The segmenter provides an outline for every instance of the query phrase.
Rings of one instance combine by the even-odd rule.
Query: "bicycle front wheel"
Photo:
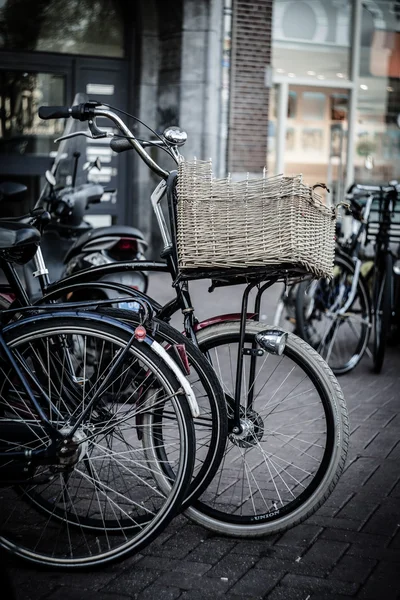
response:
[[[347,301],[351,292],[354,275],[354,264],[347,258],[338,254],[335,256],[334,275],[331,281],[324,279],[311,282],[302,282],[298,287],[296,299],[296,318],[297,328],[296,333],[316,350],[326,361],[336,375],[345,374],[355,368],[360,361],[367,347],[370,333],[371,319],[370,299],[363,277],[359,276],[353,301],[345,313],[341,312]]]
[[[53,450],[51,436],[12,368],[1,363],[0,410],[0,484],[2,488],[0,499],[0,546],[20,557],[49,566],[75,568],[99,565],[121,559],[148,544],[170,521],[180,508],[192,476],[195,446],[192,418],[181,389],[170,371],[145,343],[131,342],[132,332],[105,319],[74,316],[39,319],[35,322],[20,322],[3,333],[8,345],[33,389],[39,405],[54,430],[67,439]],[[149,438],[162,445],[164,454],[176,468],[167,490],[161,490],[157,484],[159,465],[149,463],[148,452],[140,435],[149,412],[163,416],[173,415],[173,428],[162,422],[163,440],[155,434]],[[48,447],[48,457],[44,462],[7,460],[7,453],[22,449],[28,452]],[[68,435],[78,421],[79,426],[69,440]],[[97,393],[96,403],[87,408]]]
[[[257,359],[254,383],[249,386],[250,356],[244,356],[244,372],[241,394],[241,432],[236,434],[230,431],[224,457],[213,481],[197,502],[185,514],[198,523],[216,532],[236,536],[261,536],[281,532],[304,520],[322,504],[334,488],[344,467],[348,443],[348,419],[343,395],[333,373],[319,355],[301,339],[289,332],[283,356],[278,356],[267,353]],[[198,333],[200,349],[208,354],[224,389],[229,412],[233,406],[236,366],[240,328],[239,322],[231,322],[208,327]],[[246,327],[245,346],[251,348],[256,335],[267,328],[265,324],[248,321]],[[252,403],[248,402],[250,389],[254,393]]]

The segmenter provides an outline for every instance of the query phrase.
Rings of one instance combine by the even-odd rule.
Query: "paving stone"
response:
[[[251,598],[260,596],[265,597],[277,584],[285,574],[285,570],[279,570],[275,571],[271,569],[266,570],[258,569],[251,569],[230,589],[230,593],[234,594],[247,596]]]
[[[198,575],[202,575],[207,572],[212,568],[212,565],[204,563],[185,560],[183,561],[179,561],[174,570],[180,572],[192,573]]]
[[[364,545],[356,545],[354,544],[349,547],[347,554],[351,556],[356,556],[368,558],[386,562],[387,563],[392,563],[396,564],[400,563],[400,554],[399,550],[395,549],[387,548],[380,546],[381,547],[376,547]]]
[[[287,531],[283,535],[276,543],[276,545],[283,545],[294,546],[307,547],[322,533],[323,529],[322,527],[315,525],[311,525],[307,523],[302,523],[296,527]]]
[[[379,564],[360,592],[357,598],[372,600],[382,599],[387,600],[394,600],[398,598],[400,593],[400,584],[399,571],[396,565],[383,564]]]
[[[369,480],[365,485],[365,490],[367,491],[375,489],[380,490],[381,497],[387,495],[399,479],[399,470],[398,461],[389,459],[386,459],[381,461],[378,469],[374,472]]]
[[[181,596],[181,591],[178,587],[166,586],[161,586],[156,583],[151,585],[142,591],[138,595],[133,597],[143,600],[175,600]]]
[[[363,499],[357,494],[355,494],[349,502],[339,511],[337,515],[339,518],[343,518],[356,521],[364,524],[379,507],[379,503],[368,503]]]
[[[162,545],[158,545],[152,548],[148,547],[143,550],[143,554],[157,556],[174,559],[183,559],[195,548],[205,540],[206,536],[206,532],[204,530],[201,532],[190,532],[183,534],[177,533],[167,539]]]
[[[164,585],[177,587],[182,590],[200,589],[206,592],[226,592],[229,587],[233,584],[229,581],[225,581],[220,578],[215,578],[193,574],[177,572],[176,570],[172,572],[164,573],[157,581],[157,585],[163,586]]]
[[[385,458],[389,456],[391,452],[396,446],[398,442],[398,432],[394,431],[393,432],[385,431],[381,431],[373,440],[373,441],[366,446],[363,452],[363,456],[380,457]]]
[[[341,487],[349,483],[351,484],[353,491],[356,491],[358,486],[362,486],[370,479],[373,474],[379,467],[379,463],[377,459],[373,457],[366,457],[360,456],[349,465],[342,475],[340,481]],[[351,443],[353,443],[353,435],[351,438]]]
[[[327,527],[347,530],[352,531],[357,531],[362,528],[363,522],[351,519],[341,518],[339,516],[333,517],[320,516],[314,513],[307,521],[307,523]]]
[[[303,588],[293,587],[289,588],[285,586],[278,585],[265,597],[269,600],[304,600],[308,597],[310,597],[309,591]]]
[[[200,545],[187,556],[189,561],[205,563],[214,565],[235,546],[235,542],[233,540],[223,539],[214,540],[210,539]]]
[[[83,600],[83,598],[86,600],[129,600],[135,596],[123,594],[106,593],[95,591],[87,590],[84,592],[75,588],[65,587],[60,587],[48,595],[47,595],[45,600]]]
[[[102,592],[127,594],[131,595],[139,593],[141,591],[162,575],[161,571],[153,569],[141,569],[137,568],[122,572],[102,589]]]
[[[334,541],[323,539],[318,539],[296,565],[303,571],[307,570],[309,574],[319,575],[322,576],[326,573],[331,570],[348,548],[348,543]]]
[[[137,564],[137,568],[140,569],[144,568],[149,569],[155,568],[158,570],[166,571],[171,570],[175,568],[175,566],[179,564],[180,560],[176,559],[171,559],[163,557],[155,556],[144,556]]]
[[[229,600],[250,600],[250,596],[245,596],[233,594],[229,591],[226,594],[225,591],[217,591],[217,590],[205,592],[204,590],[199,590],[188,590],[183,592],[179,598],[179,600],[215,600],[215,598],[229,598]],[[262,596],[255,596],[252,600],[262,600]]]
[[[253,557],[239,555],[230,553],[219,561],[207,574],[208,575],[214,577],[226,577],[231,582],[237,581],[241,576],[254,566],[257,559]]]
[[[298,546],[293,546],[275,545],[271,547],[266,549],[262,552],[260,561],[256,566],[263,560],[264,560],[266,564],[268,560],[278,560],[293,561],[306,552],[306,548],[302,548]]]
[[[383,548],[388,541],[389,541],[387,537],[379,535],[374,535],[367,533],[348,531],[344,530],[327,528],[321,535],[320,538],[346,542],[350,544],[362,545],[366,545]]]
[[[232,553],[237,554],[249,554],[253,556],[262,555],[269,552],[276,540],[282,536],[269,537],[262,540],[263,541],[255,540],[241,541],[235,544],[231,551]]]
[[[376,560],[346,555],[340,559],[338,563],[333,569],[328,578],[358,583],[363,583],[371,573],[377,564]]]
[[[319,591],[346,595],[352,595],[356,593],[359,587],[358,584],[347,582],[343,582],[336,580],[330,580],[314,577],[292,574],[286,574],[280,582],[282,586],[293,587],[301,587],[310,592],[321,592]]]

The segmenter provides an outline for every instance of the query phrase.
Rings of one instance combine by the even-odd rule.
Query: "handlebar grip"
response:
[[[115,137],[111,139],[110,146],[113,151],[117,153],[121,153],[128,150],[132,150],[134,148],[133,147],[128,139]]]
[[[40,106],[38,113],[40,118],[44,120],[50,119],[69,118],[71,115],[69,107],[65,106]]]

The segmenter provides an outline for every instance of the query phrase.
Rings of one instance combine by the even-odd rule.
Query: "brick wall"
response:
[[[227,160],[228,169],[231,173],[260,172],[266,163],[268,118],[268,108],[269,90],[265,86],[265,68],[271,61],[272,0],[233,0],[230,102],[228,154]]]

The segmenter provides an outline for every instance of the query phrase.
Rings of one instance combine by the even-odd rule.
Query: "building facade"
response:
[[[223,4],[221,0],[0,0],[0,180],[18,180],[28,185],[29,195],[23,206],[12,207],[16,214],[34,203],[39,194],[45,171],[50,166],[55,149],[54,140],[63,132],[64,121],[40,121],[36,111],[40,105],[70,105],[76,93],[85,93],[90,97],[128,111],[160,133],[168,125],[179,125],[188,131],[187,156],[220,156],[220,89],[221,75]],[[101,157],[103,168],[95,177],[108,188],[117,188],[117,201],[106,201],[95,207],[96,223],[123,222],[139,226],[154,246],[159,244],[151,210],[150,193],[158,181],[132,152],[116,156],[110,149],[107,140],[88,141],[81,160]],[[130,124],[138,135],[149,138],[153,135],[131,119]],[[168,168],[174,167],[160,152],[159,160]]]
[[[272,85],[270,96],[268,150],[268,165],[271,172],[302,173],[311,181],[325,181],[331,189],[330,199],[334,202],[342,198],[345,188],[355,181],[362,183],[381,183],[400,178],[400,2],[386,0],[274,0],[271,73]]]
[[[161,133],[166,126],[178,124],[187,131],[186,157],[213,158],[214,173],[240,178],[246,173],[258,175],[266,164],[270,174],[302,172],[309,182],[325,181],[331,189],[330,199],[335,202],[353,180],[379,182],[400,177],[400,2],[385,0],[0,0],[0,180],[15,178],[28,184],[30,205],[37,198],[55,146],[53,141],[63,131],[64,121],[40,121],[36,109],[42,104],[70,104],[78,92],[126,110]],[[111,198],[95,208],[98,224],[118,221],[141,227],[157,253],[160,243],[151,210],[150,193],[158,181],[132,152],[116,156],[102,140],[87,143],[82,160],[100,157],[104,168],[96,176],[105,186],[118,189],[116,203]],[[139,123],[129,122],[139,136],[150,136]],[[159,151],[155,156],[167,169],[174,166]]]

